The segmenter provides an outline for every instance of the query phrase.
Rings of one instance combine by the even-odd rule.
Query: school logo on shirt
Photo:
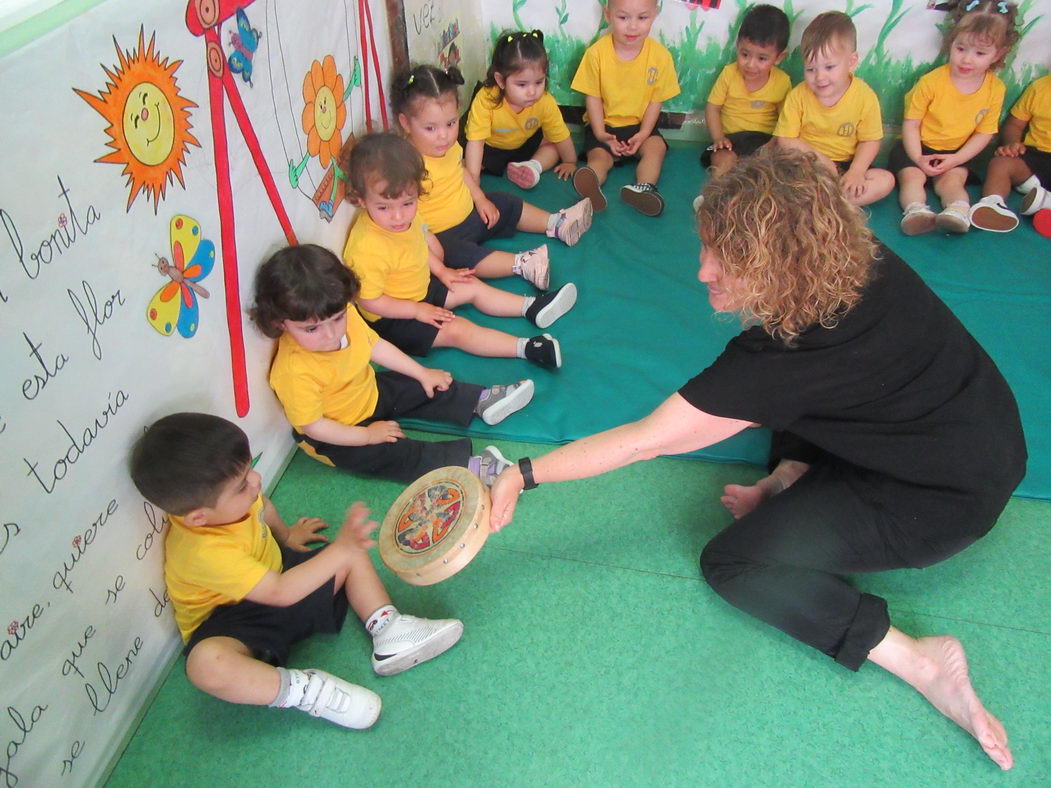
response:
[[[647,73],[646,84],[651,86],[656,84],[658,76],[659,70],[655,67],[651,67],[647,69]]]
[[[525,125],[525,129],[530,131],[536,129],[539,124],[539,119],[535,117],[530,117],[527,121]]]
[[[977,114],[974,122],[976,126],[981,124],[984,117],[985,117],[989,110],[988,108],[982,108]]]
[[[753,100],[750,106],[754,109],[760,109],[766,106],[767,102],[763,100]]]
[[[856,127],[854,123],[849,121],[841,124],[836,131],[837,135],[843,137],[850,137],[854,136]]]

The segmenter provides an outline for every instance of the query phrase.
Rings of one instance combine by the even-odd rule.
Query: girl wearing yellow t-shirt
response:
[[[568,179],[576,169],[577,152],[555,99],[546,89],[549,61],[540,30],[505,32],[498,37],[485,81],[473,100],[468,114],[464,160],[467,171],[477,182],[482,171],[498,176],[503,175],[523,189],[531,189],[539,183],[541,173],[553,168],[560,179]]]
[[[419,200],[419,210],[428,229],[435,234],[443,247],[446,265],[455,268],[472,268],[480,277],[501,277],[513,275],[531,255],[548,256],[546,245],[518,254],[485,248],[479,244],[492,238],[513,236],[517,230],[544,234],[574,246],[591,225],[593,206],[588,198],[555,213],[549,213],[510,194],[482,191],[478,180],[463,167],[463,149],[458,141],[459,113],[457,86],[464,83],[459,70],[453,67],[446,71],[425,65],[416,67],[407,75],[395,76],[391,92],[392,108],[405,135],[423,156],[428,176]]]
[[[947,40],[948,62],[923,76],[906,96],[901,140],[890,153],[889,169],[897,175],[899,189],[899,199],[903,212],[900,228],[908,236],[939,229],[948,233],[966,233],[969,228],[970,201],[965,187],[971,172],[967,164],[984,150],[997,133],[1006,86],[993,72],[1002,66],[1008,53],[1019,37],[1016,25],[1016,7],[1010,2],[988,0],[967,0],[956,7]],[[929,178],[942,203],[944,209],[936,215],[927,204],[925,185]]]

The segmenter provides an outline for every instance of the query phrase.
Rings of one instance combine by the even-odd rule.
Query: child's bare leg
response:
[[[227,702],[256,705],[268,705],[277,697],[280,681],[276,668],[252,657],[250,649],[243,643],[230,637],[209,637],[197,643],[186,658],[186,674],[191,683],[202,691]]]
[[[543,171],[547,171],[553,168],[560,160],[560,155],[555,145],[549,142],[545,141],[540,146],[532,158],[540,163]]]
[[[934,189],[945,207],[957,202],[961,202],[969,205],[970,201],[965,186],[967,175],[967,170],[961,167],[957,167],[934,178]]]
[[[667,148],[666,143],[660,137],[652,136],[644,141],[639,149],[640,160],[636,168],[636,183],[650,183],[656,185],[659,179]]]
[[[899,203],[903,210],[913,203],[926,204],[927,200],[925,185],[927,178],[926,174],[917,167],[910,166],[902,169],[898,174],[899,196]]]
[[[461,317],[444,324],[435,337],[434,347],[455,347],[474,355],[488,357],[513,358],[517,356],[518,338],[501,331],[481,326]]]
[[[1004,728],[997,718],[986,710],[975,692],[970,679],[964,649],[956,637],[944,636],[913,638],[891,626],[886,636],[868,655],[869,660],[899,677],[919,692],[938,710],[974,737],[985,752],[1003,770],[1009,769],[1014,764]]]
[[[609,152],[602,148],[593,148],[587,152],[587,166],[595,172],[598,181],[600,185],[605,183],[609,172],[614,165],[614,161],[613,157]]]
[[[498,278],[512,276],[514,272],[515,255],[509,251],[495,250],[483,259],[473,268],[477,276],[485,278]]]
[[[452,310],[459,306],[469,303],[473,305],[485,314],[496,316],[520,316],[522,312],[524,296],[495,288],[481,281],[476,280],[472,282],[454,284],[454,289],[449,291],[445,301],[445,308]],[[449,326],[461,319],[458,318],[445,325]]]
[[[724,494],[719,499],[733,515],[737,519],[751,512],[763,501],[785,490],[801,477],[810,468],[809,464],[795,460],[781,460],[769,475],[759,480],[753,485],[745,485],[729,484],[724,487]]]
[[[712,178],[718,177],[724,174],[732,168],[738,159],[737,154],[732,150],[721,149],[712,153],[711,158],[710,173]]]
[[[362,550],[355,550],[344,567],[339,570],[335,577],[335,588],[344,590],[351,607],[362,622],[366,621],[371,614],[380,608],[391,604],[391,600],[366,551]]]
[[[545,234],[547,230],[550,213],[526,202],[523,202],[523,207],[521,216],[517,225],[517,229],[528,232]]]
[[[863,193],[857,198],[847,200],[854,204],[860,206],[868,205],[876,202],[886,196],[893,190],[895,183],[894,175],[887,170],[876,168],[871,168],[866,172],[865,179],[866,183]]]

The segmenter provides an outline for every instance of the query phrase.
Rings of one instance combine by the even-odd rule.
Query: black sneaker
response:
[[[558,340],[545,333],[528,339],[525,349],[525,359],[540,366],[555,368],[560,368],[562,364],[560,345]]]
[[[623,186],[620,192],[621,199],[632,207],[647,216],[655,217],[660,215],[664,209],[664,199],[657,190],[655,185],[650,183],[637,183]]]
[[[525,317],[538,327],[543,329],[549,326],[569,311],[574,306],[577,296],[577,291],[574,283],[567,283],[557,290],[544,293],[536,297],[531,306],[527,309]]]

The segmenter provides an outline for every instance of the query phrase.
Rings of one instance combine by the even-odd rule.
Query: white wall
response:
[[[0,400],[0,621],[6,621],[0,641],[0,786],[95,784],[178,644],[161,572],[164,519],[133,490],[124,466],[127,447],[149,421],[175,410],[209,411],[235,420],[248,432],[263,475],[270,482],[291,448],[286,425],[265,381],[272,347],[243,318],[256,264],[286,240],[229,103],[225,102],[240,289],[232,298],[234,321],[243,327],[247,397],[235,404],[230,336],[225,298],[234,245],[223,248],[204,40],[187,30],[185,0],[109,0],[0,59],[0,102],[5,108],[0,155],[0,354],[4,369]],[[306,4],[292,0],[248,0],[246,16],[261,37],[252,56],[252,81],[233,80],[297,239],[341,246],[352,210],[345,203],[328,222],[310,198],[325,172],[316,156],[305,155],[303,81],[313,61],[329,56],[347,84],[360,46],[356,2],[342,0]],[[174,259],[169,240],[171,218],[179,213],[194,218],[216,249],[214,270],[199,282],[210,295],[199,299],[199,328],[192,338],[162,335],[147,322],[147,306],[167,280],[155,267],[159,256]],[[154,162],[150,146],[128,148],[106,131],[110,123],[84,96],[117,106],[116,138],[138,118],[147,140],[166,100],[116,99],[120,88],[146,82],[172,87],[176,105],[188,99],[189,127],[174,121],[182,163]],[[372,3],[385,92],[390,53],[382,4]],[[362,89],[350,93],[343,135],[365,128]],[[236,20],[223,22],[219,38],[227,56],[235,51]],[[139,49],[140,28],[153,46],[152,59]],[[304,165],[296,189],[290,183],[290,165]],[[121,163],[97,161],[114,153]]]

